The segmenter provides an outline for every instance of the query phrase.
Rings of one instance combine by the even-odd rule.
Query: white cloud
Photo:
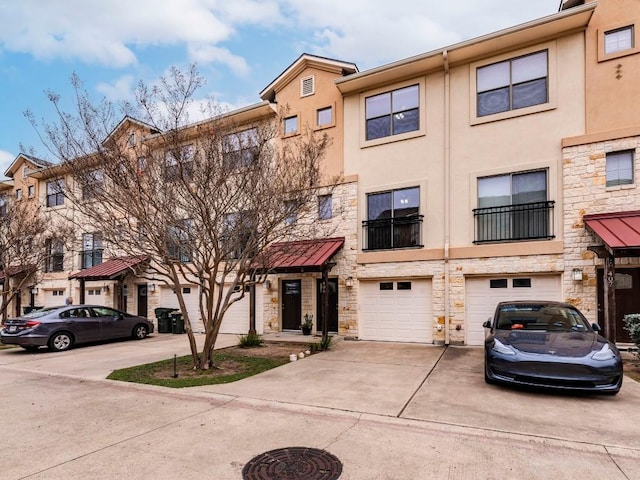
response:
[[[225,48],[221,48],[210,45],[191,45],[188,50],[190,60],[199,64],[220,63],[227,65],[237,76],[247,76],[250,70],[248,65],[245,59],[233,54]]]
[[[0,149],[0,176],[4,179],[4,173],[11,164],[15,159],[16,155],[6,151]]]
[[[109,101],[130,101],[134,100],[134,94],[133,92],[135,79],[130,75],[127,75],[120,77],[111,83],[101,82],[96,85],[96,90],[104,95]]]

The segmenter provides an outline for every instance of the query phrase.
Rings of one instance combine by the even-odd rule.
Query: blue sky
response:
[[[52,160],[22,112],[31,110],[37,118],[53,119],[53,112],[43,92],[50,89],[66,98],[71,94],[69,78],[73,72],[78,74],[91,94],[114,101],[131,98],[132,90],[140,79],[152,83],[172,66],[185,67],[195,62],[207,83],[198,96],[213,96],[218,103],[231,109],[258,102],[260,91],[304,52],[356,63],[361,71],[558,12],[559,0],[271,0],[0,0],[0,125],[0,177],[20,152],[20,144],[35,151],[42,158]]]

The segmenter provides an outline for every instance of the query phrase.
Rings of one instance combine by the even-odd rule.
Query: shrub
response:
[[[242,348],[248,348],[261,346],[263,342],[263,337],[255,333],[249,333],[246,335],[238,336],[239,340],[238,345]]]
[[[640,314],[628,314],[624,316],[624,329],[628,331],[633,341],[640,350]]]
[[[329,350],[331,348],[332,344],[332,337],[328,336],[324,337],[323,336],[319,342],[315,342],[310,344],[310,350],[314,352],[323,351]]]

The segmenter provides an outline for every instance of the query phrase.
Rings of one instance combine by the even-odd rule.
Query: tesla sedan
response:
[[[489,331],[485,339],[485,382],[490,383],[505,383],[526,386],[550,388],[571,391],[581,391],[600,392],[615,395],[621,388],[623,377],[622,359],[615,345],[599,334],[600,329],[597,324],[590,324],[578,309],[566,303],[542,301],[499,302],[493,318],[483,324]]]
[[[31,312],[15,319],[10,319],[5,322],[0,333],[0,341],[5,344],[18,345],[24,349],[34,351],[43,345],[54,351],[64,351],[77,344],[129,337],[141,340],[154,331],[154,325],[146,318],[119,311],[108,307],[95,305],[70,305],[62,307],[49,307]]]

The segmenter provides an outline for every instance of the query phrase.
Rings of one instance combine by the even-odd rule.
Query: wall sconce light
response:
[[[31,287],[31,294],[36,295],[38,294],[38,289],[37,287],[33,287],[32,289]]]
[[[149,286],[148,287],[147,286],[148,292],[155,292],[156,286],[156,285],[152,283],[147,285]]]
[[[574,268],[572,272],[572,277],[573,281],[579,282],[583,280],[583,271],[582,269]]]
[[[266,280],[265,283],[266,288],[269,290],[271,290],[272,286],[271,280]]]
[[[354,281],[353,277],[350,276],[345,279],[345,286],[348,288],[352,288],[354,285]]]
[[[102,288],[103,288],[104,292],[108,293],[110,290],[110,289],[109,285],[105,284]]]

